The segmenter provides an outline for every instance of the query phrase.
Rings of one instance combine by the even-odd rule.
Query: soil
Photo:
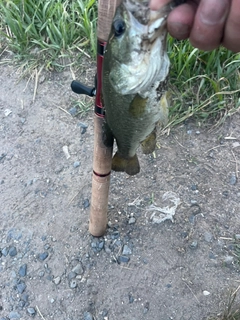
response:
[[[71,92],[72,73],[68,71],[61,73],[45,73],[40,75],[35,101],[33,101],[35,83],[33,79],[19,79],[19,74],[11,67],[1,65],[0,84],[0,222],[0,319],[20,319],[89,320],[117,320],[121,319],[136,320],[194,320],[204,319],[224,309],[230,292],[239,286],[240,204],[240,188],[238,180],[240,162],[240,113],[235,114],[220,127],[214,129],[211,125],[201,126],[193,121],[188,121],[159,137],[156,153],[149,156],[139,153],[141,173],[131,178],[123,173],[112,173],[109,199],[108,228],[103,238],[93,238],[88,231],[88,218],[90,209],[93,142],[93,110],[74,116],[65,111],[72,111],[73,102],[81,100],[86,104],[90,101]],[[76,75],[78,79],[91,85],[94,81],[95,64],[89,62],[85,69]],[[172,212],[165,214],[169,219],[159,222],[164,215],[157,209],[166,207]],[[70,157],[62,151],[64,146],[68,149]]]

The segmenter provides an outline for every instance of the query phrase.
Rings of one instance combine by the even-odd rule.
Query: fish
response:
[[[140,172],[140,165],[136,152],[141,144],[143,154],[150,154],[155,150],[156,144],[157,127],[166,125],[168,120],[169,98],[167,88],[170,63],[167,51],[167,29],[166,20],[173,7],[184,2],[183,0],[174,0],[157,11],[152,11],[149,7],[149,1],[143,0],[123,0],[117,8],[112,22],[111,29],[104,54],[102,77],[102,102],[105,112],[105,120],[103,130],[103,141],[106,146],[111,146],[115,138],[118,149],[112,159],[112,170],[126,173],[130,175],[135,175]]]

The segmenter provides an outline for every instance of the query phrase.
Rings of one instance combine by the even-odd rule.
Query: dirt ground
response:
[[[73,101],[79,99],[70,89],[72,75],[70,71],[40,75],[36,98],[33,103],[35,81],[19,80],[19,74],[11,67],[1,65],[0,81],[0,273],[0,319],[27,319],[32,318],[50,320],[126,320],[191,320],[206,319],[224,309],[229,293],[240,285],[239,271],[240,219],[240,189],[237,177],[240,164],[240,113],[236,113],[217,129],[211,130],[211,126],[199,127],[197,123],[189,121],[171,130],[170,135],[161,135],[155,155],[147,156],[140,154],[141,173],[133,177],[118,173],[112,173],[109,200],[109,224],[105,237],[93,238],[88,232],[88,219],[90,207],[93,140],[93,111],[74,116],[64,112],[71,110]],[[77,78],[92,84],[96,65],[89,63],[86,70],[76,74]],[[159,223],[163,215],[158,208],[172,209],[172,218]],[[69,150],[69,159],[63,151],[64,146]]]

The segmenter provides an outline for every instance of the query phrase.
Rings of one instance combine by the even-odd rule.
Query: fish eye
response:
[[[120,19],[118,19],[113,22],[113,27],[115,34],[116,37],[118,37],[122,35],[125,31],[125,24],[124,20]]]

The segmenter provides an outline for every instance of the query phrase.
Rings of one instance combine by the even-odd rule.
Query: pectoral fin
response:
[[[140,172],[140,167],[138,159],[136,153],[133,157],[127,158],[127,159],[121,156],[122,155],[118,153],[120,152],[116,152],[112,160],[112,170],[116,171],[125,172],[130,175],[134,175]]]
[[[135,118],[138,118],[142,116],[145,112],[146,107],[148,98],[143,98],[138,94],[136,94],[134,98],[131,102],[129,109],[129,113]]]
[[[103,142],[106,147],[111,147],[113,146],[113,142],[114,138],[112,132],[107,123],[108,122],[104,122],[103,124],[102,133],[102,138]]]

